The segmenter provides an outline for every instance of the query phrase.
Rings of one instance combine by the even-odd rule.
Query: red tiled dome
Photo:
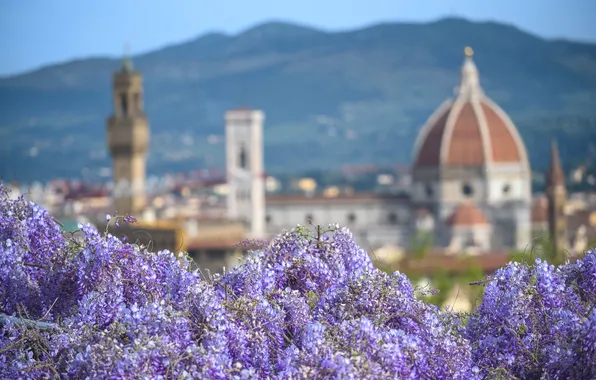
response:
[[[483,212],[476,206],[470,203],[464,203],[457,206],[454,211],[452,215],[447,219],[447,224],[454,227],[465,226],[471,226],[484,225],[489,224]]]
[[[419,134],[415,152],[414,163],[417,167],[430,167],[446,165],[451,166],[480,166],[490,163],[523,163],[527,161],[527,155],[522,141],[514,125],[506,114],[493,102],[485,96],[479,84],[478,72],[470,56],[466,60],[462,69],[462,81],[457,98],[446,101],[430,118]]]

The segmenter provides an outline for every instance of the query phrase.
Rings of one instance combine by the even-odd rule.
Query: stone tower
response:
[[[558,254],[562,254],[567,248],[567,233],[566,218],[564,210],[566,199],[566,194],[565,177],[561,163],[557,144],[553,141],[551,144],[551,158],[550,167],[547,176],[548,219],[549,232],[555,248]]]
[[[226,129],[226,145],[227,179],[229,190],[227,198],[227,208],[229,218],[244,221],[248,227],[250,238],[265,238],[265,181],[263,157],[263,127],[264,115],[262,111],[241,108],[228,111],[225,115]]]
[[[116,209],[119,214],[130,213],[138,217],[145,204],[146,157],[148,149],[150,134],[148,122],[143,110],[143,79],[140,73],[134,70],[131,59],[125,56],[121,69],[113,74],[113,98],[114,114],[107,119],[107,141],[113,163],[114,199]]]

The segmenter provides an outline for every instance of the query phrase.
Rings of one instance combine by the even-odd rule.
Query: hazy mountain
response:
[[[223,112],[241,104],[266,111],[266,165],[269,172],[331,167],[346,163],[372,162],[383,163],[406,163],[410,161],[413,142],[422,123],[458,84],[464,46],[472,45],[484,90],[510,114],[523,136],[534,166],[540,169],[545,165],[551,136],[558,138],[563,161],[570,166],[596,157],[596,45],[558,40],[545,40],[508,25],[490,22],[478,23],[453,18],[425,24],[385,23],[357,30],[333,33],[286,23],[267,23],[234,35],[211,33],[190,41],[134,57],[134,64],[145,76],[145,103],[153,135],[148,171],[181,170],[223,165],[224,149],[222,143],[208,144],[207,135],[223,135]],[[111,73],[121,65],[118,59],[90,58],[45,67],[35,71],[0,79],[0,176],[27,180],[60,176],[80,176],[85,167],[92,170],[110,165],[105,146],[105,119],[111,112]]]

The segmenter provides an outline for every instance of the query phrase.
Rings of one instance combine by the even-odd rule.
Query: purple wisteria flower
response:
[[[483,304],[465,320],[451,312],[441,310],[417,298],[409,280],[399,272],[388,274],[375,268],[367,252],[357,246],[349,230],[337,226],[311,231],[301,226],[270,241],[250,245],[254,249],[239,266],[222,275],[204,278],[192,268],[187,256],[166,251],[152,252],[97,231],[89,225],[80,225],[84,239],[68,238],[45,210],[23,198],[8,200],[5,189],[0,187],[0,378],[126,379],[130,378],[175,379],[313,379],[427,379],[535,378],[594,378],[596,373],[596,252],[590,250],[583,259],[556,268],[538,260],[532,267],[513,263],[496,272],[487,286]],[[109,217],[131,223],[133,217]]]
[[[511,263],[495,273],[485,291],[483,302],[469,320],[467,335],[471,343],[474,360],[482,375],[487,377],[500,376],[515,378],[596,378],[596,363],[594,335],[595,285],[596,268],[593,264],[596,258],[596,251],[591,251],[575,263],[555,267],[539,259],[530,267],[517,263]]]

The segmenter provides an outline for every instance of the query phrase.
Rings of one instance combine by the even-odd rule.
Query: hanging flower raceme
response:
[[[500,374],[511,377],[589,378],[594,371],[596,331],[595,292],[596,253],[590,252],[577,262],[556,268],[539,261],[532,267],[513,263],[497,272],[487,286],[483,303],[470,317],[467,325],[454,313],[441,310],[418,299],[408,279],[399,272],[388,274],[376,269],[367,253],[356,244],[349,230],[336,226],[312,231],[300,226],[267,242],[260,242],[242,264],[222,275],[205,278],[191,268],[189,258],[166,251],[152,252],[81,224],[82,240],[65,235],[46,211],[22,198],[9,201],[4,188],[0,189],[0,378],[149,378],[212,379],[295,378],[369,379],[398,378],[475,379]],[[111,221],[134,222],[132,216],[105,218]]]

